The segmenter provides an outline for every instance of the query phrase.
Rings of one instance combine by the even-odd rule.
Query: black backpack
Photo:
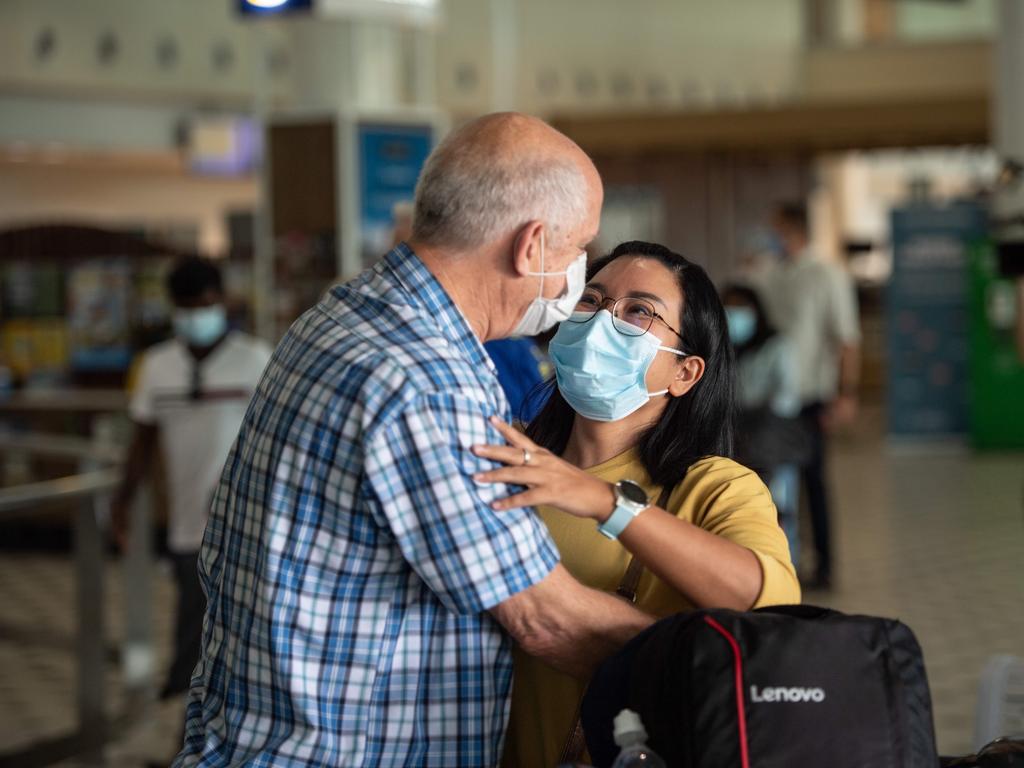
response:
[[[595,767],[609,766],[618,752],[612,740],[612,719],[626,706],[639,714],[649,735],[648,744],[671,766],[699,768],[934,768],[938,765],[929,691],[920,647],[909,628],[898,621],[864,616],[848,616],[832,610],[807,606],[782,606],[747,612],[705,610],[672,616],[653,625],[598,668],[583,701],[581,715],[587,745]]]

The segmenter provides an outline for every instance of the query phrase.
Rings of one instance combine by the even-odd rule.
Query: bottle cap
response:
[[[622,747],[627,740],[631,743],[636,740],[637,735],[640,741],[645,741],[647,737],[646,731],[638,714],[630,709],[624,709],[614,718],[614,728],[613,733],[615,742],[618,746]],[[631,736],[635,738],[627,738]]]

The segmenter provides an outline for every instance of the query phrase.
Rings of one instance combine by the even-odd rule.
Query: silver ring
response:
[[[524,448],[523,451],[523,464],[524,466],[529,464],[531,460],[532,456],[528,449]]]

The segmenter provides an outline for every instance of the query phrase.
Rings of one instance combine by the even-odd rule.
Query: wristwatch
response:
[[[611,540],[616,540],[629,523],[642,511],[650,506],[648,496],[641,486],[630,480],[623,480],[615,484],[614,491],[617,504],[609,518],[598,526],[598,531]]]

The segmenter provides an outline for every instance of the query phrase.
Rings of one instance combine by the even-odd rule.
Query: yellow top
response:
[[[713,457],[696,462],[670,496],[668,510],[682,519],[752,550],[762,565],[763,585],[754,607],[800,602],[800,590],[785,537],[777,521],[777,512],[767,488],[755,473],[727,458]],[[502,763],[503,768],[552,768],[557,764],[587,684],[560,672],[516,649],[511,713]],[[564,567],[583,584],[601,590],[616,590],[632,556],[619,542],[609,540],[598,532],[594,523],[547,507],[539,510],[559,549]],[[637,587],[638,608],[659,618],[695,608],[684,597],[645,569]],[[653,486],[635,451],[631,450],[587,471],[610,483],[629,478],[643,486],[653,500],[657,500],[662,488]]]

